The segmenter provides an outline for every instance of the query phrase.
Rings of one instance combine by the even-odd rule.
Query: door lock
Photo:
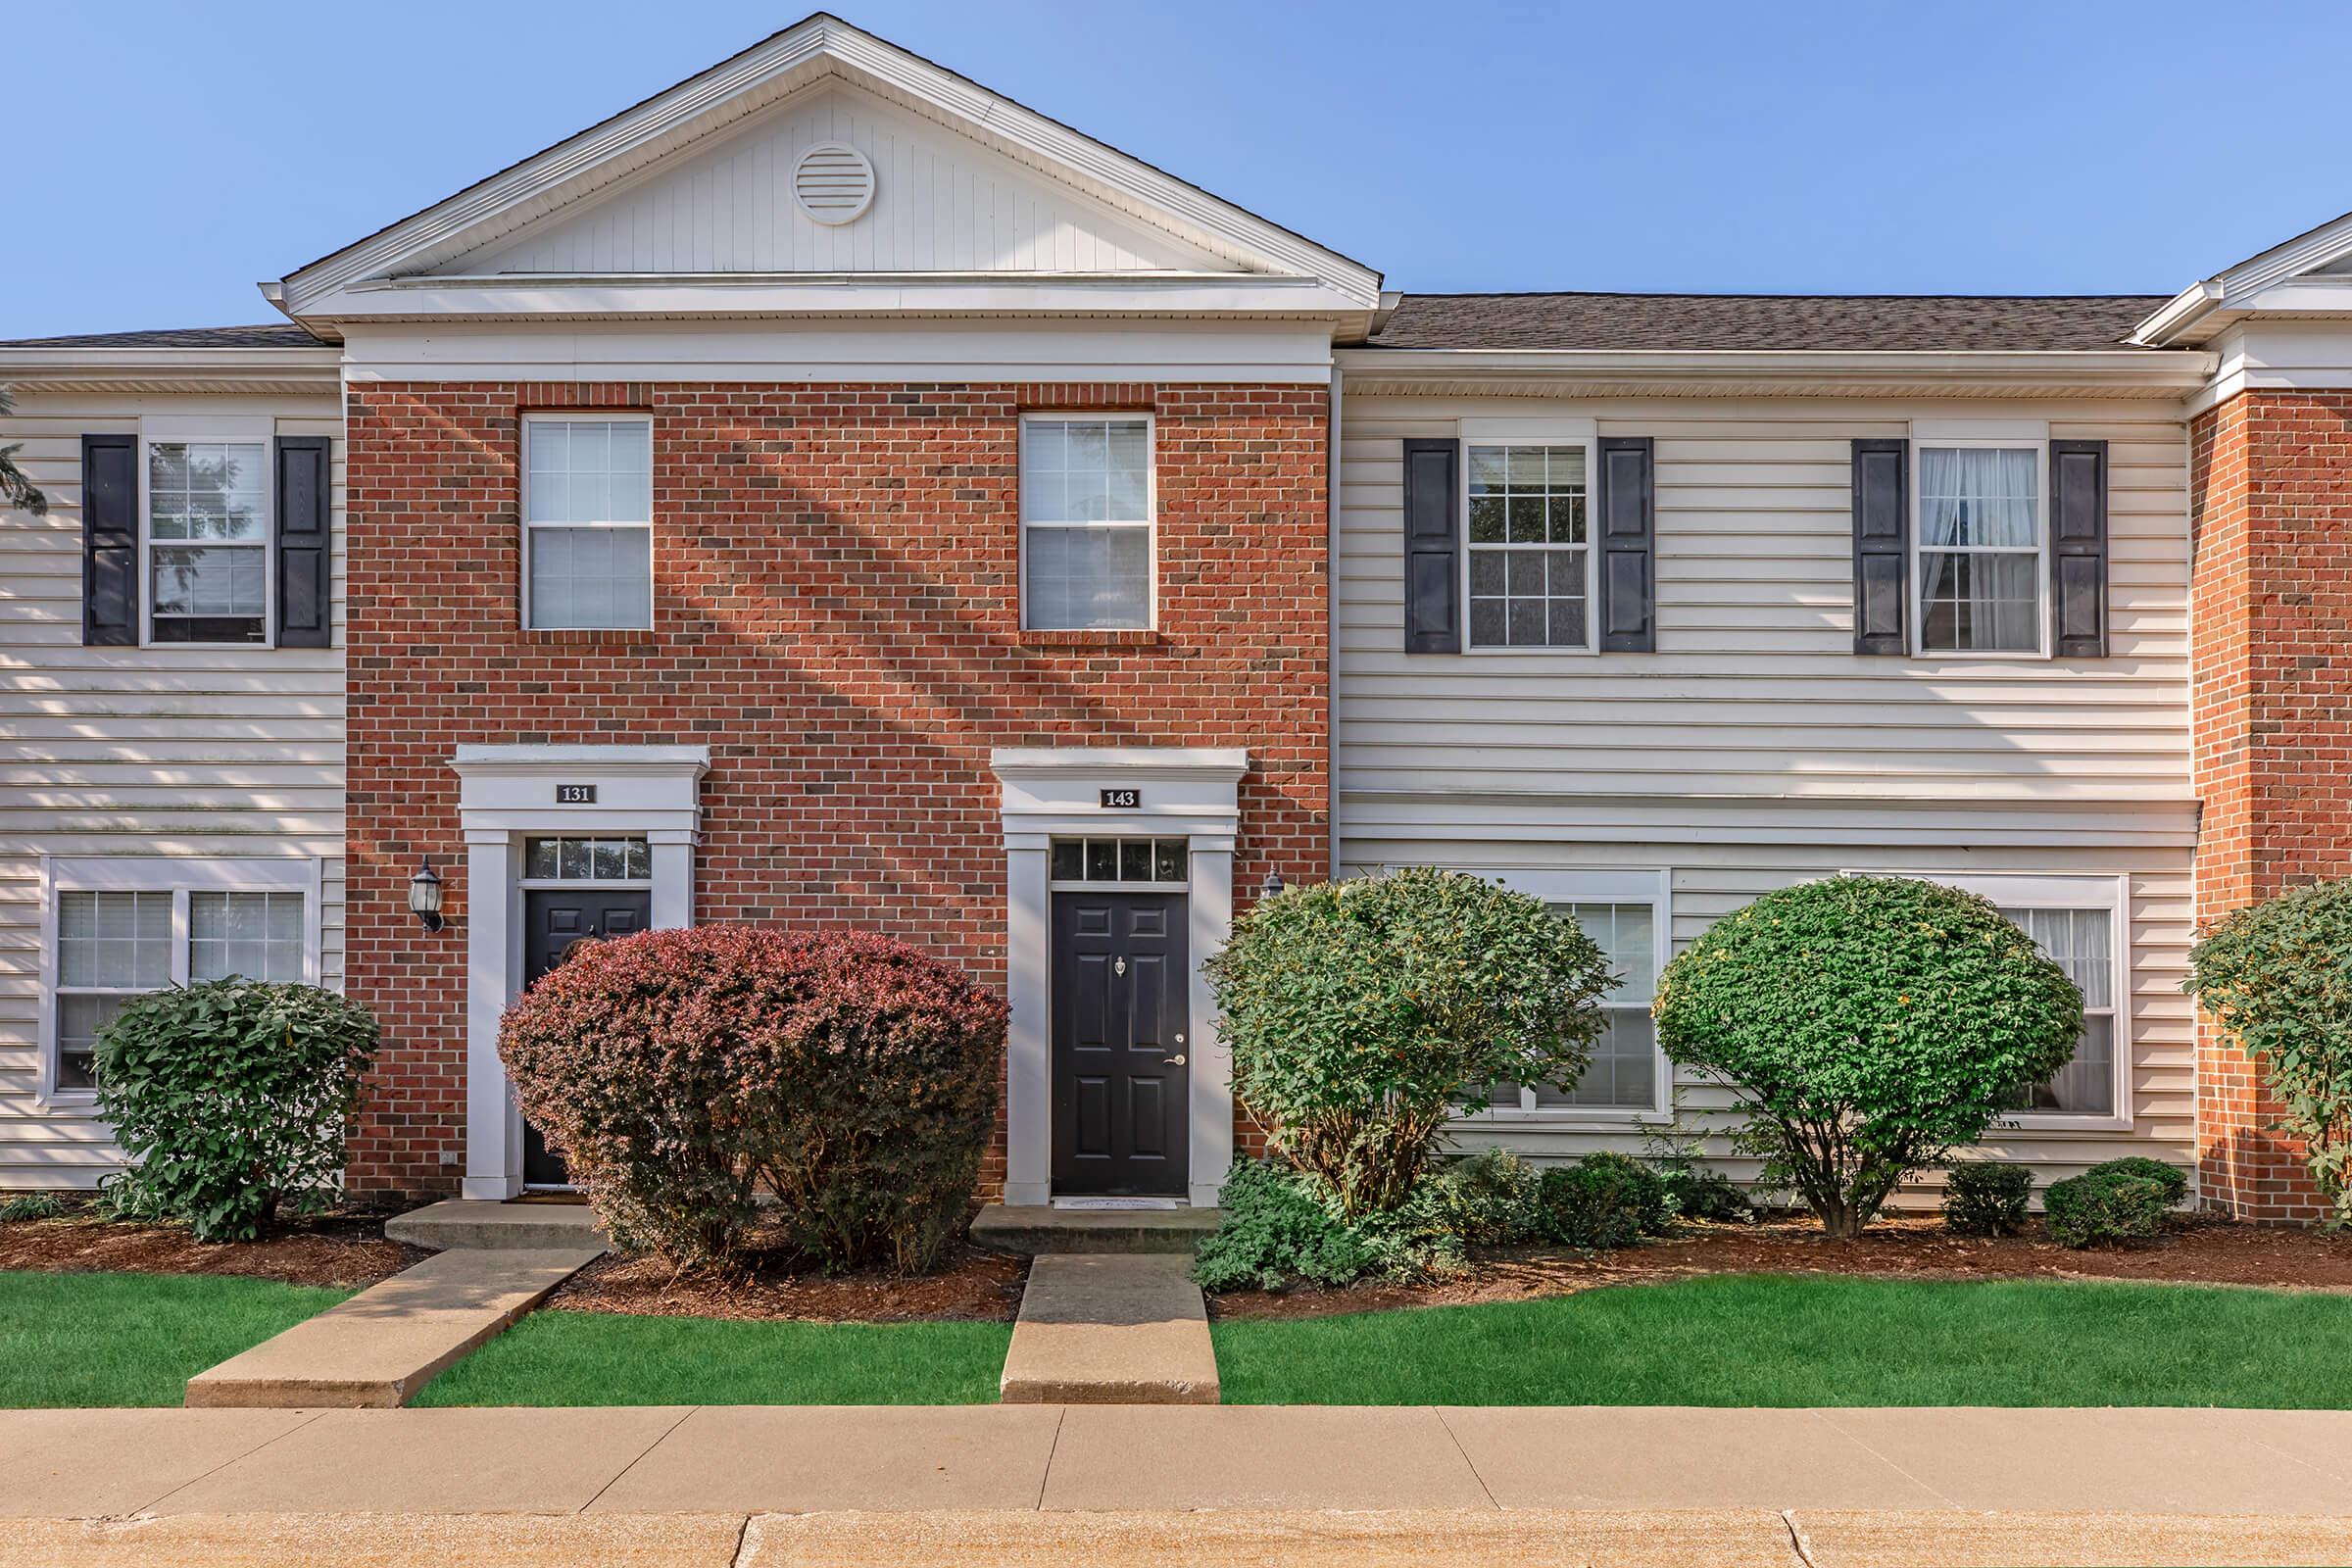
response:
[[[1184,1044],[1185,1036],[1181,1033],[1177,1033],[1173,1035],[1173,1043],[1180,1046]]]
[[[1163,1064],[1174,1066],[1183,1066],[1186,1062],[1186,1056],[1181,1053],[1165,1058]]]

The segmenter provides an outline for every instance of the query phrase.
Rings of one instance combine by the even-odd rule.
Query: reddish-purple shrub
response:
[[[760,1187],[773,1192],[791,1245],[834,1268],[885,1262],[905,1273],[930,1267],[967,1210],[994,1119],[1007,1006],[956,969],[898,941],[857,931],[801,932],[745,924],[713,924],[587,944],[519,998],[502,1021],[500,1048],[524,1113],[562,1152],[615,1243],[686,1264],[724,1258],[752,1223]]]

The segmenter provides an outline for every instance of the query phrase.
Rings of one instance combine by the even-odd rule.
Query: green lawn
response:
[[[1823,1405],[2215,1405],[2352,1408],[2352,1298],[2180,1286],[2039,1281],[1950,1283],[1764,1276],[1723,1276],[1507,1303],[1214,1325],[1214,1339],[1226,1401],[1251,1403]]]
[[[298,1287],[266,1280],[229,1277],[0,1271],[0,1407],[179,1405],[187,1379],[348,1297],[350,1291]]]
[[[416,1402],[425,1405],[556,1405],[820,1403],[887,1404],[990,1402],[995,1399],[1012,1326],[1003,1323],[813,1324],[545,1310],[537,1312],[426,1386]]]

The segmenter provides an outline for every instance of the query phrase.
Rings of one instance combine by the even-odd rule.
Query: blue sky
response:
[[[847,19],[1386,271],[1390,287],[1428,290],[1556,288],[1795,292],[2168,292],[2352,207],[2341,109],[2352,4],[1982,3],[1546,5],[1009,0],[842,0]],[[792,4],[481,0],[303,8],[213,1],[21,6],[8,22],[11,240],[0,254],[0,336],[270,319],[253,288],[690,74],[804,14]]]

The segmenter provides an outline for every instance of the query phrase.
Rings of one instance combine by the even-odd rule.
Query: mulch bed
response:
[[[197,1243],[183,1226],[115,1222],[98,1218],[84,1203],[53,1219],[0,1222],[0,1270],[245,1276],[308,1286],[362,1288],[378,1282],[429,1255],[428,1251],[384,1239],[381,1213],[332,1213],[291,1224],[255,1242]]]
[[[2352,1291],[2352,1236],[2183,1217],[2174,1220],[2162,1244],[2140,1250],[2073,1251],[2033,1233],[2020,1238],[1975,1239],[1952,1236],[1937,1217],[1904,1215],[1877,1221],[1860,1239],[1829,1241],[1812,1220],[1772,1219],[1753,1225],[1703,1225],[1635,1248],[1595,1255],[1530,1248],[1480,1252],[1462,1277],[1409,1286],[1372,1285],[1224,1294],[1211,1298],[1212,1317],[1274,1318],[1526,1299],[1597,1288],[1724,1273],[1826,1273],[1884,1278],[1979,1279],[2012,1278],[2113,1279]]]
[[[812,1321],[899,1322],[951,1320],[1009,1321],[1015,1318],[1027,1272],[1027,1258],[993,1253],[959,1243],[935,1273],[906,1279],[877,1271],[832,1276],[811,1272],[781,1254],[753,1252],[740,1267],[679,1275],[658,1259],[608,1255],[567,1281],[544,1304],[559,1309],[637,1314]]]

